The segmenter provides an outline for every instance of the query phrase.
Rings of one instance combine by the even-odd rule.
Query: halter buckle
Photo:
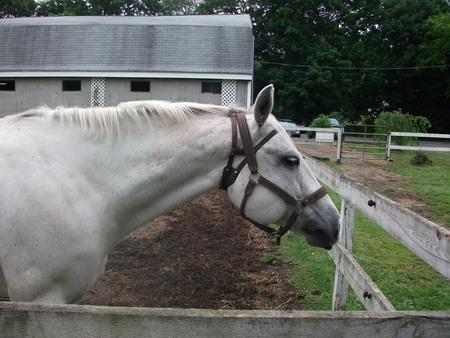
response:
[[[294,208],[293,212],[297,215],[301,214],[304,210],[307,205],[303,200],[297,200],[297,202]]]
[[[254,184],[259,184],[259,181],[262,175],[261,174],[259,171],[258,169],[257,171],[249,173],[248,180],[252,182]],[[256,180],[255,178],[256,176]]]

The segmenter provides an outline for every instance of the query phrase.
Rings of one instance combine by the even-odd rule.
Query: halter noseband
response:
[[[298,217],[308,205],[315,202],[328,193],[324,185],[313,193],[301,200],[298,200],[287,192],[266,178],[259,172],[256,159],[256,152],[274,136],[278,133],[277,130],[273,130],[256,145],[253,147],[252,141],[245,114],[241,113],[234,113],[230,116],[232,123],[232,150],[226,166],[223,172],[220,188],[226,190],[234,183],[245,165],[248,164],[250,172],[249,179],[240,207],[240,215],[262,230],[274,236],[278,246],[280,243],[281,237],[288,232]],[[293,211],[289,219],[284,227],[280,226],[276,230],[268,226],[259,223],[252,220],[245,215],[245,207],[248,199],[257,184],[260,184],[276,194],[293,207]],[[245,157],[236,168],[233,168],[233,160],[236,155],[244,155]],[[243,148],[237,148],[237,131],[238,127],[240,132]]]

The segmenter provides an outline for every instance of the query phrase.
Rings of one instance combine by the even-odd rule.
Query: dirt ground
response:
[[[219,191],[212,191],[146,225],[130,235],[110,254],[104,275],[90,289],[78,304],[120,306],[191,308],[228,309],[303,309],[303,304],[294,287],[289,283],[286,275],[289,265],[278,256],[276,264],[262,262],[263,255],[274,251],[272,239],[267,235],[240,217],[237,209],[231,205],[225,192]],[[403,190],[399,185],[400,178],[359,160],[344,160],[341,168],[350,176],[372,187],[394,200],[426,216],[426,210],[415,195]],[[336,147],[331,146],[301,145],[300,150],[315,156],[326,157],[335,160]]]
[[[273,251],[271,238],[240,217],[239,212],[229,201],[226,192],[217,190],[204,195],[137,230],[120,243],[110,255],[104,274],[82,299],[78,304],[121,306],[226,309],[301,309],[302,305],[292,285],[287,282],[285,265],[278,256],[277,264],[266,264],[260,259],[266,254]]]

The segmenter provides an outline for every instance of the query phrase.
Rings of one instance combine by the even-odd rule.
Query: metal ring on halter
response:
[[[255,184],[259,184],[259,181],[262,175],[261,174],[258,169],[256,172],[250,172],[248,177],[249,181],[251,181],[255,183]],[[257,179],[256,180],[252,179],[252,175],[257,175]]]

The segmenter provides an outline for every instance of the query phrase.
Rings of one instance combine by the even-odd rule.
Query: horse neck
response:
[[[176,124],[162,128],[155,127],[152,131],[141,131],[125,135],[122,141],[116,143],[109,157],[108,164],[105,186],[109,187],[109,199],[107,208],[112,211],[121,235],[125,235],[155,218],[185,203],[206,192],[219,186],[222,172],[230,152],[231,144],[231,127],[228,117],[222,116],[201,115],[194,118],[187,124]]]

